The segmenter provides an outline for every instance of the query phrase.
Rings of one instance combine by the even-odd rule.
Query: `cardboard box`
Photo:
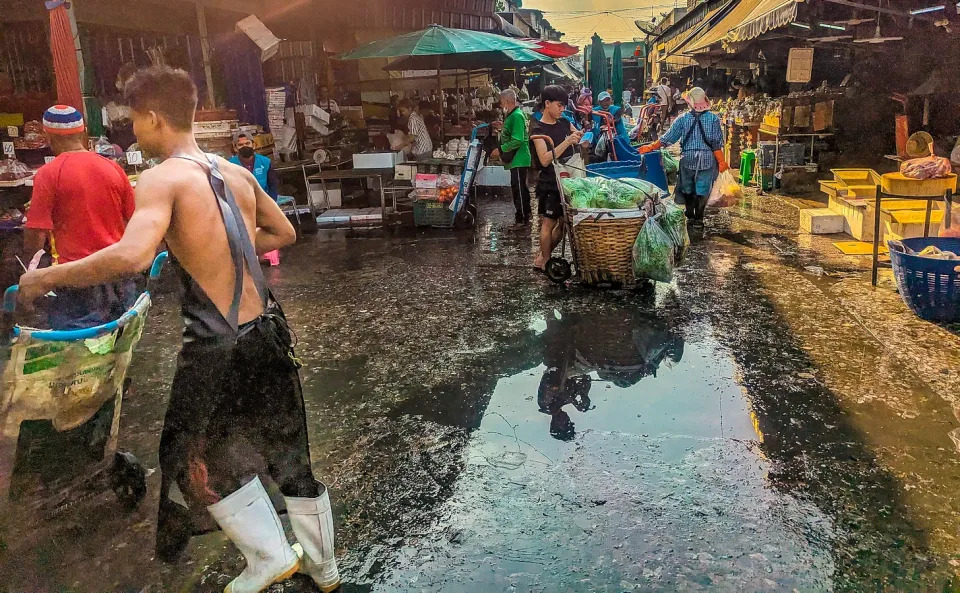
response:
[[[297,107],[297,111],[301,112],[307,117],[313,117],[318,119],[324,124],[330,124],[330,113],[314,104],[309,105],[304,105]]]
[[[413,181],[417,174],[418,169],[416,164],[397,164],[395,167],[395,174],[394,176],[395,180],[404,181]]]

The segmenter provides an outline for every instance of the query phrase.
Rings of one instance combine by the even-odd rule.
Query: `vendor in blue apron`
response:
[[[254,136],[248,132],[240,132],[235,141],[235,155],[228,161],[244,167],[252,173],[260,186],[269,196],[276,200],[279,193],[279,178],[270,158],[255,152]]]
[[[613,118],[615,126],[615,135],[619,136],[625,139],[628,139],[628,133],[623,122],[623,109],[619,106],[613,105],[613,98],[609,92],[603,91],[598,96],[598,103],[600,110],[610,113]],[[599,130],[600,126],[603,122],[601,116],[595,114],[594,119],[595,129]]]
[[[682,151],[675,194],[677,203],[685,206],[687,219],[695,226],[702,225],[706,203],[718,174],[728,169],[722,150],[724,139],[720,118],[710,111],[711,104],[703,89],[695,86],[682,97],[690,109],[677,118],[666,133],[658,141],[640,148],[640,154],[646,154],[663,146],[680,143]]]

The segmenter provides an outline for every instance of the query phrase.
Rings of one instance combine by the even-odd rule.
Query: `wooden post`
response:
[[[211,109],[215,108],[213,81],[210,59],[210,54],[207,27],[204,6],[198,3],[196,9],[201,47],[207,90],[207,107]]]
[[[882,190],[880,185],[876,185],[875,211],[872,262],[872,285],[877,287],[878,277],[879,253],[880,231],[880,217]]]

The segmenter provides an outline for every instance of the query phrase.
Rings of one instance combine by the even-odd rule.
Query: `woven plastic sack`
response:
[[[730,207],[736,205],[743,196],[743,190],[730,171],[727,170],[719,174],[712,187],[710,195],[707,202],[707,206],[723,208]]]
[[[676,262],[676,247],[670,237],[661,226],[660,222],[661,214],[647,219],[641,228],[633,248],[633,257],[634,273],[637,278],[646,278],[663,282],[671,282]]]

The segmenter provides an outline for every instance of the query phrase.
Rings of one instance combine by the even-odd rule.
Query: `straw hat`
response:
[[[911,135],[906,145],[906,152],[908,157],[915,158],[920,158],[930,156],[933,151],[933,139],[931,135],[924,131],[919,131]]]
[[[694,87],[689,91],[686,92],[681,96],[691,109],[698,112],[710,111],[711,103],[703,89],[699,87]]]

